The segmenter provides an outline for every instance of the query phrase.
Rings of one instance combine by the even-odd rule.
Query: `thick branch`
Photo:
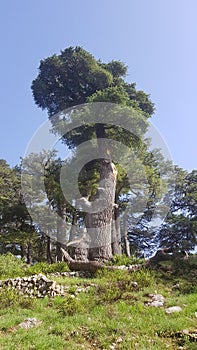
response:
[[[70,270],[75,271],[86,271],[91,273],[95,273],[96,271],[100,269],[114,270],[118,270],[121,268],[118,266],[108,266],[104,264],[97,261],[86,261],[88,262],[81,261],[77,261],[73,260],[67,252],[62,248],[61,248],[64,258],[67,263]],[[129,272],[136,271],[145,267],[145,265],[141,264],[137,264],[139,265],[132,265],[128,268],[122,268]]]

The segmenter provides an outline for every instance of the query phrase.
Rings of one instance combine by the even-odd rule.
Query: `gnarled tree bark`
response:
[[[109,266],[104,264],[104,263],[97,261],[77,261],[71,258],[69,254],[62,248],[61,248],[64,258],[64,259],[67,263],[70,270],[77,271],[81,271],[93,273],[100,269],[112,270],[120,270],[120,267],[118,266]],[[146,265],[144,264],[135,264],[137,265],[132,265],[127,269],[125,266],[123,269],[128,271],[129,272],[137,271],[141,269],[146,267]]]
[[[117,173],[114,164],[110,161],[105,159],[101,161],[100,180],[104,194],[101,194],[101,199],[104,203],[104,208],[98,210],[98,212],[86,214],[86,220],[85,220],[89,238],[89,245],[88,258],[89,260],[108,261],[112,259],[112,245],[111,247],[112,239],[112,225],[114,205],[115,194],[116,184],[116,177]],[[95,202],[99,196],[99,190],[98,193],[94,199]]]

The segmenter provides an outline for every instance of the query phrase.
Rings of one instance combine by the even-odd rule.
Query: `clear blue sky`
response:
[[[6,0],[0,2],[0,41],[1,45],[0,66],[1,87],[0,100],[0,158],[6,159],[11,166],[19,163],[19,158],[24,155],[26,145],[33,134],[42,122],[47,119],[47,114],[36,107],[33,100],[30,87],[32,81],[37,75],[37,70],[40,60],[60,51],[69,46],[82,46],[96,57],[104,61],[115,59],[124,61],[129,67],[128,81],[137,83],[137,88],[151,94],[152,99],[156,106],[156,113],[152,120],[159,130],[169,147],[175,163],[189,171],[197,168],[197,107],[197,11],[197,0],[191,0],[89,0]]]

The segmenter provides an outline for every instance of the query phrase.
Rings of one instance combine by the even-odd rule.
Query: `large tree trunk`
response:
[[[100,183],[102,187],[98,186],[98,192],[94,199],[95,204],[98,199],[104,200],[104,208],[103,210],[99,203],[99,207],[98,212],[91,213],[87,213],[85,221],[89,239],[89,245],[88,258],[89,260],[108,261],[112,259],[112,248],[111,244],[112,240],[112,225],[114,205],[115,194],[116,184],[116,177],[117,173],[114,164],[110,161],[105,159],[101,160],[100,177]]]
[[[96,195],[91,197],[91,201],[90,201],[83,197],[78,200],[78,207],[86,212],[85,221],[86,231],[81,239],[79,244],[83,244],[83,246],[78,246],[79,249],[87,249],[88,253],[87,258],[92,261],[107,261],[111,260],[113,256],[112,251],[112,232],[115,201],[116,181],[117,173],[116,168],[111,159],[105,136],[105,129],[103,124],[96,124],[96,132],[98,147],[98,159],[100,159],[100,179]]]
[[[71,258],[69,254],[62,248],[61,249],[64,256],[64,259],[67,263],[70,270],[79,271],[86,271],[91,273],[95,273],[98,269],[108,268],[110,269],[114,269],[114,267],[112,266],[106,266],[102,263],[97,261],[83,261],[77,260],[77,261]]]
[[[99,203],[99,208],[97,212],[91,213],[87,213],[85,221],[88,233],[89,243],[88,259],[90,260],[107,261],[111,260],[113,256],[112,249],[112,226],[115,200],[116,182],[117,173],[116,168],[112,161],[110,157],[110,152],[107,145],[105,131],[105,126],[102,124],[96,124],[96,134],[97,138],[98,150],[100,161],[100,180],[98,190],[96,195],[93,201],[100,203],[103,201],[103,208]]]

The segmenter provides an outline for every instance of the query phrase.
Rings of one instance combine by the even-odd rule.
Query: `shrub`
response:
[[[22,276],[24,273],[24,262],[20,259],[10,253],[6,254],[4,254],[0,255],[0,277],[1,279],[18,277]]]
[[[31,275],[41,273],[45,274],[49,273],[62,272],[66,272],[70,270],[65,262],[61,262],[50,264],[49,264],[45,262],[39,262],[30,267],[28,267],[25,273],[28,275]]]
[[[137,282],[140,289],[142,289],[146,287],[153,286],[155,283],[155,276],[154,271],[151,271],[147,269],[142,269],[138,271],[132,273],[132,276],[136,282]]]
[[[134,264],[139,264],[144,262],[144,259],[141,259],[133,257],[129,257],[124,254],[122,255],[115,255],[113,258],[113,260],[111,264],[114,265],[119,266],[123,265],[128,266]]]
[[[85,310],[82,302],[77,297],[71,296],[67,296],[69,297],[61,298],[55,298],[54,301],[54,305],[63,316],[72,316],[75,314],[83,313]]]
[[[100,278],[100,283],[96,289],[97,299],[100,302],[111,302],[119,300],[124,300],[131,297],[131,293],[140,289],[150,286],[154,285],[155,281],[154,275],[148,270],[141,269],[140,271],[133,272],[131,273],[127,271],[121,270],[110,271],[108,270],[101,270],[97,272],[97,277]],[[137,286],[135,283],[132,282],[137,282]]]
[[[124,299],[124,297],[125,293],[130,292],[134,289],[133,282],[134,282],[133,275],[131,275],[128,271],[124,271],[120,270],[113,271],[103,270],[105,271],[100,271],[97,273],[97,277],[102,278],[102,279],[99,284],[96,291],[97,296],[97,300],[100,302],[112,302],[117,300]]]
[[[26,309],[31,308],[33,308],[34,304],[34,300],[29,298],[24,297],[24,296],[19,294],[17,290],[11,289],[10,290],[4,287],[0,291],[0,301],[1,309],[12,307],[18,308],[19,307]]]

